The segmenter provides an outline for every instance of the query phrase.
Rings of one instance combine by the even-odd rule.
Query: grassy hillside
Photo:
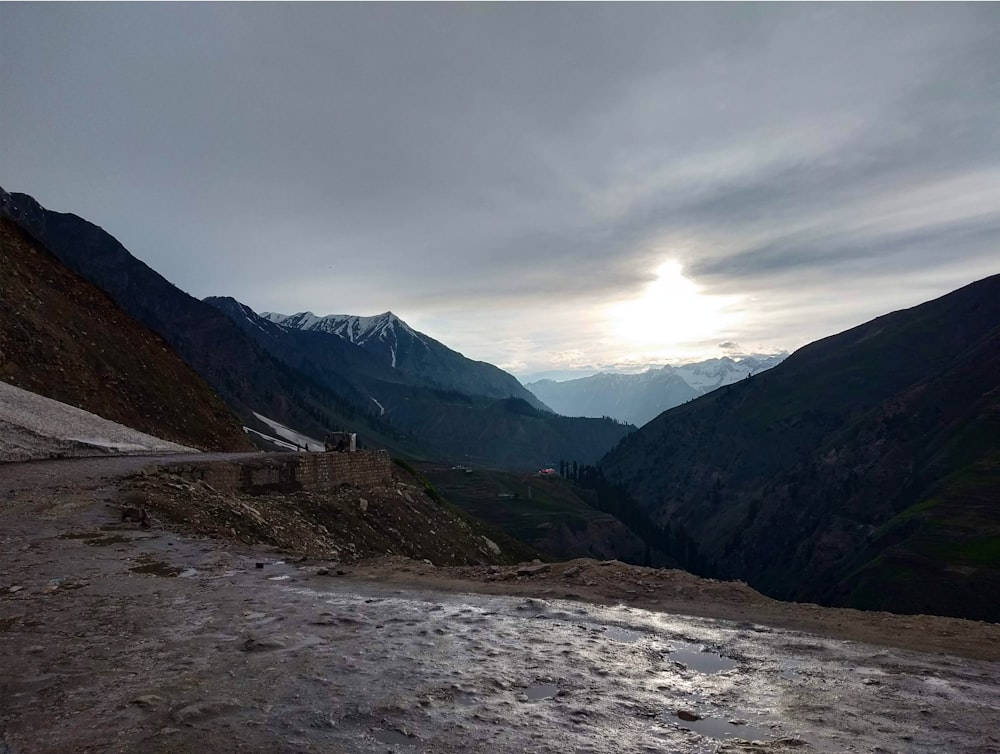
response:
[[[568,559],[587,557],[645,564],[651,556],[658,566],[662,559],[658,553],[650,552],[643,541],[613,516],[594,508],[593,495],[559,476],[544,476],[430,463],[417,463],[421,472],[447,500],[478,519],[486,522],[554,559]]]

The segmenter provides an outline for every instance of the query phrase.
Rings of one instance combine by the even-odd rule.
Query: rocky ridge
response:
[[[127,508],[144,507],[158,524],[183,531],[250,544],[259,544],[280,548],[301,557],[315,558],[346,564],[377,556],[402,556],[441,565],[497,564],[515,562],[535,554],[531,549],[480,524],[432,496],[419,481],[401,469],[396,470],[392,484],[364,488],[346,484],[328,492],[304,492],[256,494],[222,492],[203,481],[189,481],[166,470],[151,469],[128,480],[119,503]]]

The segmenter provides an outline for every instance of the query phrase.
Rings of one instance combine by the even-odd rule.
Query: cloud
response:
[[[720,352],[720,342],[788,348],[994,272],[1000,228],[1000,119],[998,108],[1000,10],[992,4],[843,5],[527,4],[78,5],[0,4],[0,177],[5,188],[30,192],[50,208],[78,213],[110,230],[135,254],[194,295],[232,294],[259,310],[372,313],[391,309],[435,337],[478,358],[540,372],[576,351],[580,366]],[[612,307],[641,299],[670,261],[707,297],[737,297],[736,318],[682,341],[631,347],[609,326]],[[703,325],[707,318],[692,305],[671,320]]]

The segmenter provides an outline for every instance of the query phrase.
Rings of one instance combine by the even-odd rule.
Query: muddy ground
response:
[[[777,603],[740,584],[707,581],[682,573],[595,562],[439,568],[400,557],[342,563],[298,559],[284,552],[126,522],[107,503],[118,498],[115,476],[138,465],[124,459],[0,466],[0,752],[358,751],[719,752],[727,751],[1000,752],[1000,626],[945,618],[868,613]]]

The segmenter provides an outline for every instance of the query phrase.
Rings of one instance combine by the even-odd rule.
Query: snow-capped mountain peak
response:
[[[358,345],[364,345],[371,340],[394,340],[401,332],[423,343],[419,334],[391,311],[372,316],[337,314],[318,316],[308,311],[287,315],[274,312],[265,312],[260,315],[270,321],[285,327],[303,330],[313,330],[331,333]]]
[[[735,358],[728,356],[675,366],[667,365],[651,368],[639,374],[604,372],[584,378],[559,382],[548,380],[528,383],[527,387],[541,400],[559,413],[574,416],[608,416],[640,426],[664,411],[702,394],[745,378],[776,365],[786,354],[761,355],[755,354]]]
[[[311,312],[305,311],[292,315],[269,312],[261,313],[261,317],[283,328],[322,332],[336,336],[364,349],[378,360],[437,389],[453,390],[468,395],[480,395],[495,398],[517,397],[542,410],[549,410],[511,375],[490,364],[470,360],[429,336],[415,330],[391,311],[371,316],[336,314],[318,316]]]

